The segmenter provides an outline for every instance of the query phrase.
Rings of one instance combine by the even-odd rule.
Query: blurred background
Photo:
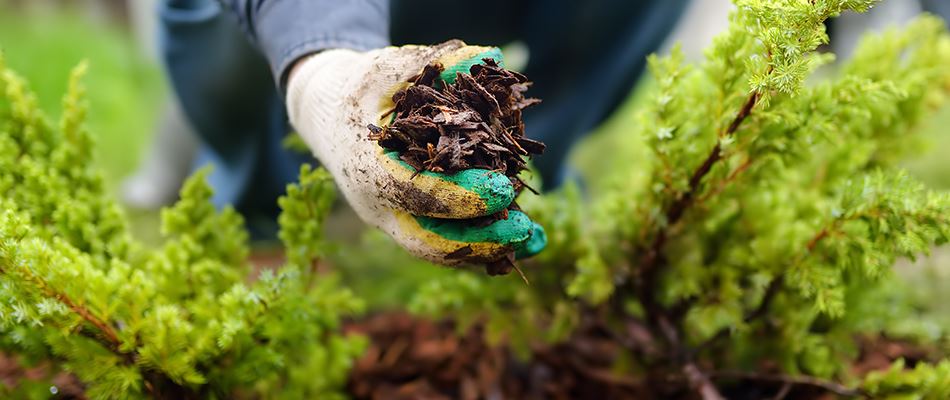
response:
[[[83,59],[91,64],[86,80],[90,110],[88,125],[98,141],[98,157],[111,188],[128,206],[136,234],[148,243],[158,237],[158,207],[173,201],[179,184],[188,173],[196,141],[171,94],[156,55],[156,0],[0,0],[0,47],[7,65],[28,79],[42,107],[55,117],[59,112],[61,95],[65,92],[69,70]],[[351,248],[337,249],[333,257],[346,275],[386,273],[366,271],[366,266],[389,267],[398,264],[403,284],[371,285],[374,280],[352,279],[355,289],[372,303],[383,305],[398,299],[399,291],[411,287],[413,279],[424,279],[447,271],[434,268],[413,268],[403,265],[417,263],[408,259],[394,259],[392,254],[404,254],[397,251],[359,252],[360,246],[392,246],[378,233],[366,233],[342,207],[331,222],[331,236],[358,244]],[[594,181],[601,150],[636,153],[640,139],[631,134],[642,83],[618,112],[573,150],[572,163],[580,176]],[[862,33],[900,25],[937,3],[914,0],[887,0],[867,14],[843,16],[830,24],[833,45],[827,49],[845,58]],[[728,0],[694,0],[666,44],[681,43],[689,59],[701,60],[702,50],[717,32],[724,28],[731,4]],[[950,109],[945,109],[923,129],[921,153],[905,166],[932,187],[950,189],[950,160],[943,152],[950,149]],[[942,318],[950,319],[950,291],[934,286],[950,280],[950,251],[943,248],[914,268],[901,268],[910,283],[929,289],[919,291],[936,304],[946,304]],[[503,44],[509,65],[516,69],[530,56],[522,45]],[[945,8],[950,1],[938,0]],[[260,260],[267,262],[266,250]]]

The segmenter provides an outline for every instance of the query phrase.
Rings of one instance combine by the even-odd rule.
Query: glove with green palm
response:
[[[435,46],[413,46],[391,47],[365,52],[338,49],[323,51],[297,62],[288,79],[287,107],[292,123],[318,159],[330,171],[348,202],[364,221],[385,231],[411,254],[444,265],[488,263],[498,260],[513,252],[519,257],[531,256],[544,248],[546,239],[543,229],[521,212],[511,211],[507,219],[500,219],[487,226],[472,224],[470,219],[486,216],[505,210],[514,199],[515,191],[509,178],[500,173],[482,169],[470,169],[451,174],[424,172],[414,176],[414,170],[399,159],[397,154],[386,151],[370,138],[367,123],[386,124],[380,118],[392,105],[392,95],[430,63],[438,62],[447,67],[442,76],[454,78],[456,72],[467,73],[471,66],[487,57],[501,62],[501,52],[496,48],[469,46],[460,41],[451,41]]]

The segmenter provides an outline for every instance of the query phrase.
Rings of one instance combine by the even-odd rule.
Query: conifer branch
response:
[[[99,335],[85,330],[80,330],[81,334],[95,340],[113,352],[122,357],[126,355],[119,350],[121,342],[113,328],[108,324],[96,316],[84,306],[78,304],[67,295],[52,288],[46,281],[41,278],[36,276],[29,271],[25,269],[21,271],[25,276],[27,280],[33,282],[45,297],[54,299],[65,305],[69,309],[98,330]],[[0,268],[0,273],[7,274],[11,266],[8,259],[4,259],[4,268]]]
[[[704,203],[711,198],[723,192],[727,187],[738,179],[738,177],[752,166],[753,162],[752,158],[746,158],[737,168],[730,173],[728,177],[724,180],[714,189],[705,194],[696,201],[701,204]]]
[[[643,253],[637,271],[640,276],[637,293],[641,304],[649,311],[657,307],[654,300],[653,288],[656,287],[657,272],[662,250],[666,242],[669,228],[679,220],[690,206],[702,180],[712,169],[716,162],[722,160],[721,149],[721,142],[718,141],[704,161],[693,173],[689,181],[689,188],[677,198],[666,211],[666,223],[656,234],[653,240]],[[758,92],[753,92],[748,98],[729,126],[725,134],[730,135],[734,134],[742,123],[748,118],[759,97]]]
[[[638,268],[642,277],[641,281],[644,286],[653,286],[655,278],[655,269],[657,269],[660,254],[667,238],[669,227],[675,225],[693,203],[694,198],[704,177],[710,172],[715,164],[722,159],[721,146],[721,141],[717,139],[717,142],[704,161],[690,176],[688,189],[677,198],[665,212],[666,220],[664,226],[660,228],[653,240],[645,251]],[[730,136],[736,132],[741,125],[750,115],[759,97],[758,92],[752,92],[725,132],[725,136]]]
[[[679,196],[666,211],[666,223],[659,230],[651,243],[644,251],[636,272],[639,278],[635,280],[634,291],[638,300],[643,307],[649,323],[660,330],[672,349],[692,387],[705,399],[723,399],[714,385],[695,365],[692,359],[694,352],[685,349],[677,331],[677,325],[670,320],[669,313],[656,300],[655,290],[658,286],[658,280],[663,248],[667,239],[669,227],[674,225],[694,203],[693,201],[703,179],[722,158],[720,139],[716,144],[703,162],[691,175],[688,189]],[[726,137],[734,134],[751,113],[759,97],[758,92],[753,92],[748,98],[726,130]],[[614,302],[622,307],[622,302]]]
[[[46,296],[57,300],[64,304],[71,310],[96,328],[101,334],[104,340],[103,344],[113,352],[122,357],[127,355],[120,350],[121,342],[113,328],[108,324],[94,315],[87,308],[76,303],[66,294],[56,291],[44,285],[43,289]]]
[[[53,288],[43,279],[24,269],[20,271],[26,280],[33,283],[45,297],[53,299],[61,303],[97,330],[79,329],[78,333],[83,336],[95,341],[120,358],[125,365],[134,365],[138,355],[134,352],[126,352],[121,349],[121,342],[114,328],[108,323],[94,314],[91,310],[75,301],[68,295]],[[166,376],[156,371],[148,371],[143,376],[146,389],[153,397],[161,398],[160,394],[165,390],[180,394],[189,393],[189,389],[174,382]],[[0,274],[7,274],[12,267],[9,259],[3,259],[3,264],[0,268]]]

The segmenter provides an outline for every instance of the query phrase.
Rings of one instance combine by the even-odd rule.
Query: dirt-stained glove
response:
[[[394,153],[388,153],[369,137],[368,124],[386,125],[388,121],[381,120],[385,111],[393,107],[391,96],[430,63],[439,61],[446,69],[442,76],[454,77],[456,72],[468,73],[469,67],[487,57],[501,62],[501,52],[496,48],[469,46],[460,41],[451,41],[440,45],[391,47],[365,52],[340,49],[326,50],[299,61],[289,77],[287,103],[290,120],[319,161],[330,171],[348,202],[364,221],[385,231],[407,250],[416,256],[444,265],[477,264],[495,261],[514,250],[517,257],[530,256],[540,251],[547,244],[543,229],[521,212],[511,211],[508,218],[498,220],[487,226],[477,226],[466,220],[496,213],[507,208],[514,199],[515,193],[511,181],[501,173],[482,169],[471,169],[448,175],[425,171],[413,178],[414,170]]]

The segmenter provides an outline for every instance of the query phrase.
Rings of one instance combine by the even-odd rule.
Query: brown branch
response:
[[[57,300],[64,304],[74,312],[82,317],[86,321],[98,329],[104,339],[104,343],[110,350],[118,355],[123,356],[128,355],[120,350],[121,341],[113,328],[108,324],[94,315],[86,308],[77,304],[70,298],[63,293],[54,290],[43,284],[44,294]]]
[[[819,242],[830,235],[830,232],[828,228],[823,229],[807,243],[807,248],[809,252],[813,251]]]
[[[730,135],[735,133],[743,121],[750,115],[753,108],[757,102],[759,98],[759,92],[753,92],[749,97],[732,122],[726,132],[726,135]],[[772,69],[770,65],[769,72],[771,73]]]
[[[654,320],[658,310],[658,306],[655,301],[654,290],[658,276],[657,272],[662,251],[667,239],[669,227],[678,222],[685,212],[693,203],[693,199],[703,178],[711,171],[716,162],[722,159],[721,150],[721,142],[718,141],[704,161],[691,175],[688,189],[677,198],[670,206],[665,213],[666,219],[664,226],[660,228],[650,245],[644,250],[636,273],[640,276],[637,280],[636,291],[638,299],[645,309],[649,318]],[[725,132],[727,136],[735,133],[743,121],[747,119],[759,97],[757,92],[753,92],[742,107]]]
[[[721,149],[722,151],[721,141],[717,140],[715,145],[701,165],[691,174],[688,189],[675,200],[665,212],[666,220],[664,226],[659,231],[645,252],[639,267],[644,281],[652,283],[649,278],[652,274],[652,270],[656,268],[660,253],[666,241],[668,228],[678,222],[685,212],[692,204],[703,178],[710,172],[715,164],[722,159]],[[759,97],[758,92],[753,92],[742,107],[725,132],[726,136],[734,134],[750,114]]]
[[[867,397],[866,393],[859,389],[851,388],[835,382],[810,376],[793,376],[782,374],[772,374],[755,372],[735,371],[726,370],[724,371],[711,371],[706,374],[713,379],[724,379],[747,380],[779,383],[818,388],[837,395],[847,397]]]
[[[736,169],[731,172],[729,176],[714,189],[707,193],[696,201],[701,204],[704,203],[709,199],[721,193],[732,183],[736,181],[738,177],[752,165],[752,158],[746,158]]]
[[[91,311],[75,302],[67,295],[52,288],[46,281],[29,271],[24,271],[25,279],[34,283],[46,297],[52,298],[67,306],[73,312],[78,315],[84,320],[95,327],[99,331],[99,335],[88,331],[82,330],[78,331],[80,335],[96,340],[118,355],[122,356],[124,355],[119,349],[121,345],[121,341],[113,328],[108,324],[94,315]],[[10,267],[8,259],[4,259],[7,268],[0,268],[0,273],[7,274]]]
[[[658,286],[659,267],[662,263],[662,251],[667,240],[669,227],[675,225],[693,204],[701,183],[716,163],[722,160],[721,135],[706,158],[690,176],[688,187],[665,211],[665,224],[659,229],[649,246],[644,249],[637,269],[633,287],[635,295],[644,309],[647,320],[654,329],[658,328],[673,351],[676,362],[681,365],[692,387],[705,399],[716,400],[723,398],[713,384],[695,365],[692,360],[693,352],[685,350],[676,326],[671,322],[667,312],[656,300],[655,290]],[[749,116],[759,97],[758,92],[753,92],[744,104],[726,130],[724,136],[732,135]],[[622,302],[618,297],[615,302],[616,307],[622,307]],[[627,284],[623,284],[617,289],[626,288]]]

